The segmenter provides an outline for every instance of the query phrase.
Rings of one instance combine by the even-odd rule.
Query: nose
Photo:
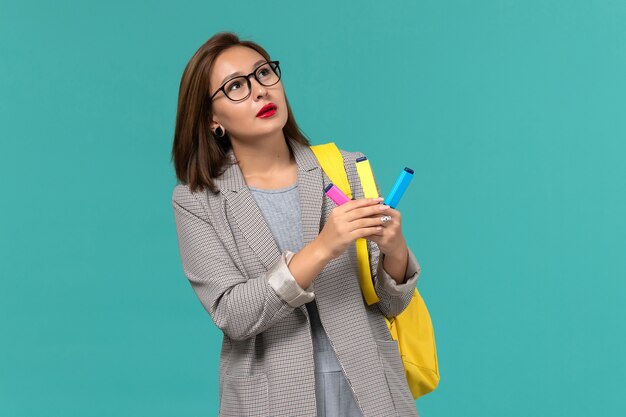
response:
[[[258,82],[254,76],[253,75],[250,79],[251,85],[251,89],[256,99],[266,96],[267,92],[267,91],[266,87],[262,85]]]

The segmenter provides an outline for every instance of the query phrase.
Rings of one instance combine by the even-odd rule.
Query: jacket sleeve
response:
[[[384,255],[380,256],[380,252],[378,247],[374,242],[368,241],[368,246],[370,250],[370,264],[372,271],[372,277],[374,281],[374,288],[380,299],[378,304],[381,311],[386,317],[394,317],[401,313],[409,304],[416,286],[417,280],[421,269],[413,252],[408,247],[408,263],[403,283],[399,284],[385,271],[383,265]]]
[[[219,236],[207,213],[195,195],[191,193],[186,185],[177,185],[174,191],[172,199],[180,253],[183,270],[198,298],[217,326],[231,339],[242,340],[253,337],[292,313],[295,308],[314,299],[312,286],[304,290],[296,283],[287,266],[294,254],[286,250],[269,270],[257,276],[248,277],[238,269]]]
[[[401,313],[410,303],[421,269],[417,259],[409,247],[408,250],[408,263],[403,283],[399,284],[385,271],[383,265],[384,255],[381,256],[377,243],[367,240],[370,257],[370,266],[375,290],[380,300],[378,305],[382,313],[387,317],[394,317]],[[374,181],[379,195],[382,195],[376,179],[374,174]],[[363,153],[357,152],[357,158],[365,156]]]

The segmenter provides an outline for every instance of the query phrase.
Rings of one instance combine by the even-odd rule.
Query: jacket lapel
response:
[[[215,181],[227,203],[226,210],[231,210],[234,219],[246,240],[266,269],[271,268],[281,253],[265,220],[255,200],[247,186],[238,164],[232,164]],[[323,192],[324,182],[322,172],[313,153],[308,146],[300,144],[289,138],[288,142],[293,152],[298,168],[298,186],[301,209],[301,218],[304,244],[309,243],[319,234],[324,193]],[[232,149],[228,154],[231,163],[236,162]]]
[[[313,152],[309,147],[290,140],[290,144],[294,154],[298,167],[298,187],[299,193],[302,228],[304,245],[308,244],[316,238],[320,231],[322,219],[322,206],[324,202],[324,182],[323,173]]]

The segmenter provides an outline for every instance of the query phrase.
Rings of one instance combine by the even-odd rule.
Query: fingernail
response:
[[[387,205],[383,205],[385,204],[379,206],[380,211],[381,210],[384,210],[389,208],[389,206]]]

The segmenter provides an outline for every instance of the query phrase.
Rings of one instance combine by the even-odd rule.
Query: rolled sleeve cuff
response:
[[[391,295],[400,296],[411,291],[415,288],[418,277],[421,270],[416,258],[410,249],[408,251],[408,262],[403,284],[398,284],[384,269],[384,254],[379,259],[377,270],[377,279],[381,289]]]
[[[268,284],[272,287],[279,297],[285,301],[290,307],[298,307],[313,300],[315,296],[313,290],[313,283],[306,290],[301,288],[289,270],[288,265],[295,253],[288,251],[284,251],[279,259],[270,269],[267,274]]]

